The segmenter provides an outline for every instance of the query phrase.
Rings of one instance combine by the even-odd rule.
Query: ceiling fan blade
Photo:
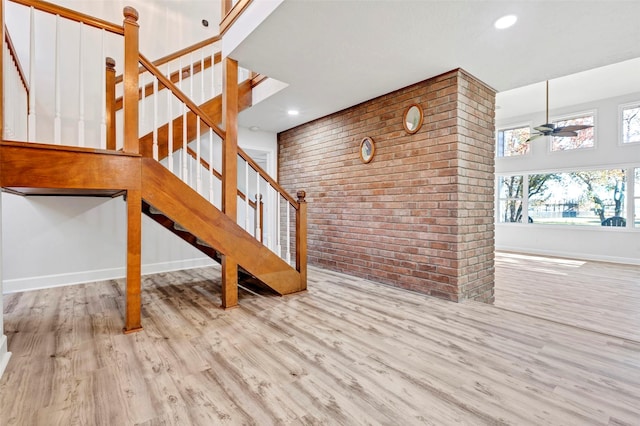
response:
[[[555,137],[574,137],[578,134],[574,131],[567,130],[563,128],[559,128],[551,134]]]
[[[561,127],[555,130],[562,131],[577,131],[582,130],[594,127],[591,125],[568,125],[570,126]]]
[[[528,142],[529,142],[542,136],[546,136],[542,133],[536,133],[538,134],[533,134],[525,141]]]
[[[551,123],[546,123],[537,127],[534,127],[534,130],[544,133],[545,132],[549,132],[554,130],[555,129],[555,125]]]

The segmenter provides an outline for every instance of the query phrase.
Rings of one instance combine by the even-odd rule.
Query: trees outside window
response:
[[[523,222],[523,207],[527,206],[528,222],[540,224],[584,225],[601,226],[602,222],[611,217],[626,217],[625,209],[626,185],[626,171],[619,169],[609,169],[605,170],[594,170],[537,174],[518,176],[504,176],[499,179],[499,222]],[[636,216],[640,215],[640,196],[635,201]],[[640,180],[640,169],[636,169],[635,181]],[[640,182],[634,186],[640,188]]]
[[[502,129],[497,132],[497,137],[498,141],[497,146],[497,157],[506,157],[523,155],[529,153],[529,143],[527,140],[531,134],[529,125],[515,128]]]
[[[551,137],[551,151],[562,151],[578,149],[591,148],[595,147],[595,127],[591,127],[583,130],[577,131],[577,136],[573,137]],[[586,125],[595,126],[595,114],[591,113],[582,115],[556,121],[553,124],[557,127],[563,127],[573,125]]]
[[[622,143],[633,143],[640,142],[640,103],[622,107],[621,121],[622,139]]]

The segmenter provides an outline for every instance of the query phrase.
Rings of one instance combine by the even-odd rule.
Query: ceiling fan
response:
[[[578,131],[593,127],[592,125],[573,125],[556,127],[554,123],[549,123],[549,82],[547,79],[546,84],[546,123],[533,128],[539,133],[533,133],[527,140],[527,142],[531,141],[539,137],[543,136],[566,137],[572,137],[577,136],[577,131]]]

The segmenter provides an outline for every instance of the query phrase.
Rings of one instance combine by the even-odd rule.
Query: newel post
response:
[[[124,332],[129,333],[141,330],[141,229],[142,193],[140,188],[127,188],[127,260],[126,283],[126,307]],[[138,80],[139,76],[138,67],[139,58],[138,41],[138,33],[139,27],[137,23],[138,15],[137,11],[131,7],[125,7],[123,11],[124,17],[124,86],[123,100],[124,120],[124,153],[139,154],[138,123]]]
[[[238,130],[237,126],[238,106],[238,62],[227,57],[224,61],[223,86],[223,110],[222,114],[223,120],[223,127],[225,131],[225,138],[223,142],[223,149],[222,166],[223,170],[222,177],[223,184],[222,193],[222,209],[225,214],[237,222],[237,158],[238,154],[237,137]]]
[[[298,201],[299,207],[296,213],[296,268],[300,274],[300,291],[307,289],[307,204],[305,198],[306,192],[301,190],[297,192]]]
[[[115,119],[116,115],[115,105],[116,101],[116,82],[115,61],[113,58],[107,57],[105,63],[106,70],[105,74],[106,88],[105,86],[106,96],[106,103],[105,107],[106,113],[106,150],[116,150],[116,123]]]
[[[138,118],[139,80],[139,73],[138,69],[139,57],[139,37],[138,12],[133,8],[128,6],[123,9],[124,19],[123,25],[124,29],[124,71],[123,75],[124,87],[123,99],[124,121],[124,152],[137,154],[139,151]]]

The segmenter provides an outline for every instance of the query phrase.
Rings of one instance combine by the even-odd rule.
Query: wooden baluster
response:
[[[78,82],[79,86],[79,97],[78,101],[79,107],[78,134],[78,146],[85,146],[85,113],[84,90],[84,72],[83,49],[83,23],[79,23],[79,62],[78,66],[79,78]]]
[[[56,14],[55,33],[54,66],[54,101],[55,105],[54,126],[54,144],[60,145],[62,143],[61,138],[61,92],[60,83],[61,79],[60,70],[60,57],[62,48],[61,44],[60,29],[60,16]]]
[[[173,173],[174,166],[173,149],[173,115],[172,111],[173,99],[173,95],[170,89],[166,88],[167,99],[168,131],[168,139],[167,143],[168,147],[168,167],[169,171]],[[167,78],[171,79],[171,72],[169,63],[167,63]]]
[[[289,202],[287,200],[286,205],[286,262],[290,264],[291,264],[291,247],[290,240],[290,210],[291,206]]]
[[[30,33],[29,56],[29,98],[28,121],[28,141],[35,142],[37,137],[36,126],[36,72],[35,43],[36,42],[35,35],[35,10],[33,6],[30,9]]]
[[[152,76],[153,80],[153,133],[153,156],[154,160],[158,161],[159,157],[158,146],[158,95],[158,79]]]
[[[125,17],[123,25],[124,29],[124,43],[125,47],[124,56],[124,91],[123,98],[124,120],[124,152],[128,153],[137,154],[140,152],[139,145],[139,118],[138,114],[139,94],[139,73],[138,69],[139,57],[139,25],[137,24],[138,14],[134,8],[130,7],[125,7],[123,12]]]
[[[297,194],[299,205],[296,214],[296,268],[300,274],[300,290],[306,290],[307,286],[307,204],[305,198],[306,194],[305,191],[298,191]]]
[[[106,105],[103,114],[101,136],[107,138],[102,146],[106,146],[106,150],[116,150],[116,113],[115,109],[116,95],[116,80],[115,61],[113,58],[107,57],[105,63],[105,84],[106,88],[105,93],[106,100],[105,101]]]

